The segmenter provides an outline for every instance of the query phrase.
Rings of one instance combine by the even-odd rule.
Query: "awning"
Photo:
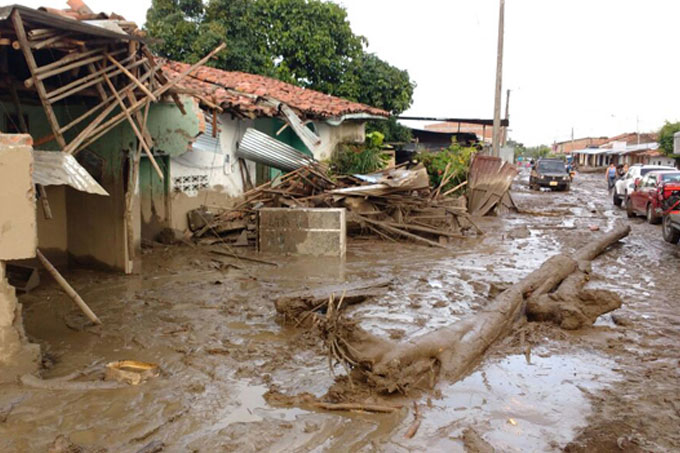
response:
[[[77,190],[94,194],[108,196],[108,192],[80,165],[73,155],[56,151],[39,151],[33,150],[34,161],[33,172],[33,180],[35,184],[39,184],[44,186],[57,185],[67,185]]]

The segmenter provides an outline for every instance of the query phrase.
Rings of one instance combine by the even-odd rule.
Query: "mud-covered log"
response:
[[[573,330],[592,325],[599,316],[621,307],[622,301],[620,297],[612,291],[596,289],[592,290],[584,290],[583,286],[589,281],[590,265],[587,265],[567,277],[553,293],[541,294],[536,297],[532,297],[527,301],[526,314],[529,321],[553,322],[564,329]]]
[[[353,360],[360,364],[354,370],[354,375],[359,376],[378,390],[387,392],[404,391],[413,386],[422,385],[435,374],[438,367],[440,373],[454,380],[459,378],[473,367],[492,343],[510,331],[513,324],[523,313],[526,299],[530,296],[536,298],[553,290],[564,280],[584,265],[584,261],[592,260],[608,247],[630,233],[630,226],[618,226],[608,233],[596,238],[575,252],[573,258],[562,254],[551,257],[538,269],[500,294],[481,312],[470,316],[452,325],[418,337],[404,344],[395,344],[357,328],[349,329],[344,333],[349,344],[347,353],[351,354]]]
[[[374,297],[378,297],[386,294],[389,287],[392,282],[392,278],[376,278],[335,285],[323,286],[323,287],[289,293],[278,297],[275,303],[275,307],[278,313],[284,315],[287,319],[299,321],[299,316],[306,312],[320,310],[324,308],[331,296],[338,298],[343,297],[344,305],[350,305],[360,303],[369,298]]]

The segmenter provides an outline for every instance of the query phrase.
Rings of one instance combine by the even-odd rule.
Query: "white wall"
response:
[[[190,197],[194,197],[204,190],[217,191],[229,197],[236,197],[243,193],[243,184],[238,161],[235,152],[239,141],[248,127],[252,126],[252,120],[231,119],[231,115],[224,114],[219,117],[220,134],[219,139],[219,148],[212,152],[193,150],[171,159],[170,175],[171,179],[171,188],[175,193],[179,187],[183,193]],[[245,161],[253,183],[255,180],[255,162]]]
[[[324,122],[315,123],[317,133],[321,139],[322,143],[317,149],[313,156],[318,160],[328,160],[338,144],[345,143],[363,143],[365,140],[365,122],[355,121],[346,121],[337,126],[333,126]]]

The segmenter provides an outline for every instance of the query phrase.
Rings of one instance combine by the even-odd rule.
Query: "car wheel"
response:
[[[626,209],[627,217],[629,218],[633,218],[637,216],[633,210],[632,201],[630,197],[629,196],[626,200]]]
[[[650,224],[658,224],[660,223],[660,219],[655,214],[651,203],[650,202],[647,206],[646,214],[647,222]]]
[[[663,216],[663,224],[662,231],[663,237],[665,241],[673,244],[677,244],[680,240],[680,232],[671,225],[671,220],[669,215]]]
[[[617,194],[615,190],[613,196],[612,202],[613,201],[614,206],[619,207],[621,207],[622,203],[621,200]]]

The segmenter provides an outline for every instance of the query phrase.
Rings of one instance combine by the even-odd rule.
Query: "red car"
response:
[[[631,218],[637,215],[644,215],[649,223],[654,224],[660,223],[663,215],[662,205],[664,200],[671,196],[674,191],[680,190],[680,171],[656,171],[648,173],[641,179],[637,179],[634,184],[634,191],[628,195],[626,202],[627,217]]]

